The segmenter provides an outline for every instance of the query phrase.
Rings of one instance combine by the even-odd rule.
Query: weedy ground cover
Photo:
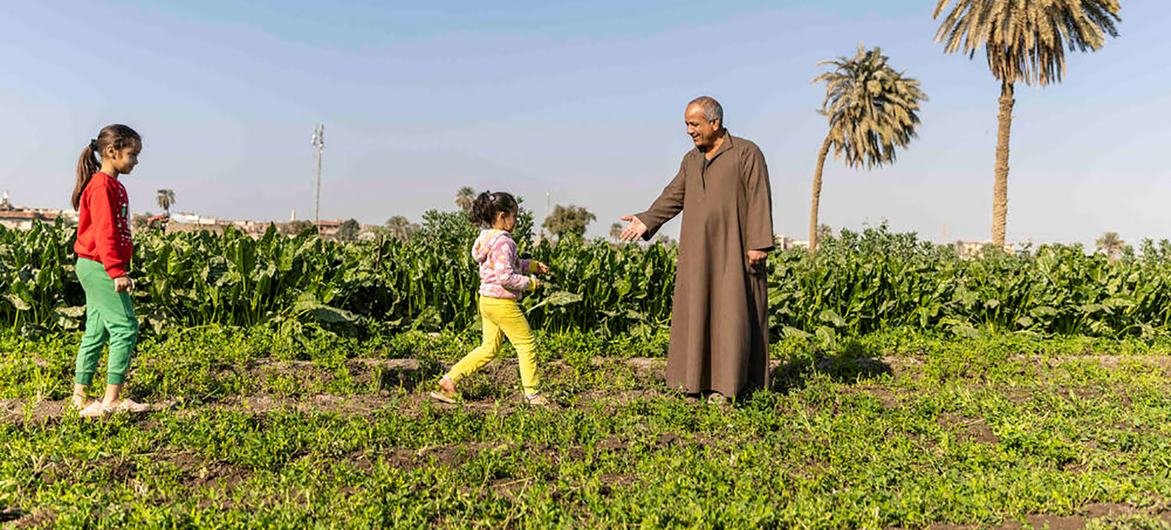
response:
[[[631,356],[630,350],[662,348],[643,341],[608,342],[589,334],[545,334],[542,368],[557,409],[531,409],[520,403],[515,364],[504,358],[463,384],[465,403],[456,407],[432,403],[423,397],[436,376],[470,346],[475,333],[399,333],[356,339],[312,337],[298,349],[287,349],[264,328],[210,326],[146,339],[134,364],[132,397],[170,406],[148,414],[93,423],[63,411],[77,336],[69,333],[37,338],[11,333],[0,338],[0,515],[16,527],[314,526],[339,527],[668,527],[925,528],[950,524],[997,528],[1041,527],[1166,528],[1171,520],[1171,344],[1155,340],[983,335],[967,338],[897,330],[822,343],[815,337],[789,337],[773,345],[773,388],[726,407],[686,399],[663,387],[660,357]]]

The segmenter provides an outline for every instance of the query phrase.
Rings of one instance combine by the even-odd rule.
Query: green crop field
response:
[[[88,422],[67,411],[82,297],[70,266],[68,229],[44,225],[27,232],[0,232],[0,517],[15,527],[273,527],[686,528],[1020,528],[1167,528],[1171,523],[1171,348],[1167,245],[1153,244],[1114,261],[1060,245],[964,260],[952,251],[880,229],[826,240],[816,260],[801,252],[781,253],[771,262],[772,388],[724,406],[676,395],[663,382],[675,249],[570,240],[521,248],[551,265],[553,288],[524,302],[540,338],[540,366],[553,409],[524,406],[511,352],[461,385],[465,401],[455,406],[428,402],[425,391],[479,338],[474,315],[475,270],[466,254],[468,233],[439,213],[417,238],[342,244],[311,237],[143,234],[138,240],[136,303],[145,326],[128,387],[131,396],[159,407],[151,413]]]

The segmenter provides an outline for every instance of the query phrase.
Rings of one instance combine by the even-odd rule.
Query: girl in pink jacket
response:
[[[470,214],[471,221],[483,229],[470,250],[479,267],[480,281],[478,306],[482,321],[483,335],[482,344],[454,365],[449,372],[440,379],[437,391],[431,392],[431,397],[442,402],[455,403],[458,396],[456,387],[460,380],[484,366],[497,355],[505,337],[513,344],[518,356],[521,380],[526,402],[532,405],[545,406],[549,402],[538,392],[539,378],[536,367],[535,341],[528,323],[518,304],[524,292],[536,290],[542,284],[534,275],[547,273],[549,269],[542,262],[518,259],[516,244],[510,232],[515,228],[518,204],[512,194],[501,192],[483,192],[476,198]]]

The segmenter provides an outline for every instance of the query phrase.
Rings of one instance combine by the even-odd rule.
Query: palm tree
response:
[[[402,240],[407,239],[420,227],[410,222],[405,216],[397,215],[390,218],[386,221],[385,226],[392,237]]]
[[[623,229],[622,224],[618,223],[612,223],[610,227],[609,234],[610,238],[616,242],[618,241],[620,236]]]
[[[156,199],[159,206],[164,209],[165,214],[169,219],[169,208],[176,202],[175,193],[172,189],[159,189],[157,191],[157,195]]]
[[[832,146],[835,158],[840,159],[852,168],[864,166],[868,169],[894,162],[896,147],[905,147],[916,135],[915,128],[920,121],[917,115],[920,103],[928,99],[916,80],[905,76],[887,65],[888,58],[877,48],[868,51],[860,45],[854,57],[820,62],[833,66],[832,70],[816,77],[813,82],[826,82],[826,97],[819,112],[828,118],[829,129],[819,153],[813,180],[809,230],[809,252],[816,252],[818,237],[818,219],[823,170],[827,155]]]
[[[1106,232],[1096,240],[1096,245],[1097,251],[1104,253],[1112,262],[1125,247],[1125,243],[1116,232]]]
[[[476,194],[475,190],[467,186],[463,186],[457,192],[455,202],[459,208],[465,211],[470,211],[475,200]]]
[[[935,37],[936,41],[944,44],[947,53],[964,52],[972,59],[981,46],[985,50],[989,67],[993,75],[1001,84],[992,219],[992,243],[1003,248],[1006,228],[1009,148],[1015,85],[1018,81],[1043,86],[1060,81],[1065,71],[1065,49],[1083,51],[1100,49],[1107,35],[1114,37],[1118,35],[1114,22],[1119,21],[1119,0],[956,0],[955,4],[943,19]],[[953,0],[939,0],[932,18],[937,18]]]
[[[832,227],[826,224],[819,224],[817,231],[817,241],[821,242],[833,237],[834,231]]]

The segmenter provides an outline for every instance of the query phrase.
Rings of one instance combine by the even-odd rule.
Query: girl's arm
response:
[[[519,259],[519,266],[520,270],[529,274],[533,274],[542,273],[540,269],[540,262],[532,259]]]
[[[90,193],[88,205],[95,237],[96,251],[101,262],[109,275],[112,279],[127,275],[129,263],[127,259],[121,255],[117,241],[118,235],[114,206],[118,201],[117,191],[107,186],[99,186]]]
[[[512,265],[515,260],[517,249],[515,242],[508,237],[501,237],[489,252],[488,261],[490,265],[491,272],[487,280],[494,284],[500,285],[510,290],[521,291],[528,289],[532,281],[531,278],[514,270]],[[529,260],[525,260],[523,267],[527,266]]]

